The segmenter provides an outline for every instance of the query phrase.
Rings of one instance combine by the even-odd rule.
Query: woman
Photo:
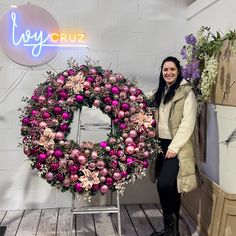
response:
[[[174,236],[179,235],[178,223],[181,200],[181,193],[189,192],[197,188],[198,184],[197,179],[198,145],[196,119],[197,115],[197,101],[192,87],[189,82],[188,82],[182,78],[180,63],[175,57],[167,57],[162,63],[159,84],[157,91],[153,96],[153,101],[156,108],[155,117],[157,125],[157,136],[159,140],[162,151],[162,154],[157,157],[156,162],[156,170],[154,170],[158,176],[157,181],[157,188],[163,212],[164,229],[160,232],[155,232],[150,235],[153,236],[159,236],[163,235]]]

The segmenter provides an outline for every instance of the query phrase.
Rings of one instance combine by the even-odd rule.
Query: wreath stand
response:
[[[104,206],[88,206],[76,207],[76,202],[77,200],[74,193],[72,195],[71,217],[70,222],[70,236],[72,236],[73,228],[73,224],[74,216],[77,215],[81,214],[85,214],[108,213],[113,213],[117,214],[118,228],[118,236],[121,236],[121,227],[120,208],[120,203],[119,194],[117,190],[116,192],[116,205]],[[78,122],[78,126],[77,135],[76,139],[78,143],[80,143],[81,131],[81,119],[82,109],[81,107],[78,113],[79,117]],[[112,204],[112,194],[111,197],[111,201],[110,201]],[[113,131],[111,127],[111,132]]]

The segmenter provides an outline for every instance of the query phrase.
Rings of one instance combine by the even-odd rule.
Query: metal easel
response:
[[[73,223],[74,217],[75,215],[84,214],[88,214],[107,213],[113,213],[117,214],[118,228],[118,236],[121,236],[121,227],[120,208],[120,203],[119,194],[117,190],[116,192],[116,205],[104,206],[88,206],[76,207],[76,198],[74,192],[72,195],[71,217],[70,222],[71,220],[70,229],[70,234],[68,235],[72,236],[73,228]],[[83,125],[81,125],[82,109],[83,108],[81,108],[78,113],[79,116],[78,121],[77,140],[78,143],[80,143],[81,134],[81,130],[84,129]],[[112,204],[112,193],[111,196],[111,201],[110,201]],[[112,124],[111,126],[111,131],[112,129]],[[97,124],[93,125],[96,126],[96,125]]]

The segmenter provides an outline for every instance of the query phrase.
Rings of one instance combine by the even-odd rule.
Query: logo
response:
[[[60,30],[56,21],[49,12],[42,8],[31,4],[25,4],[27,5],[22,5],[17,8],[11,9],[7,12],[0,23],[0,43],[4,52],[7,56],[18,64],[30,66],[38,66],[46,63],[52,60],[56,55],[60,48],[69,48],[87,47],[86,42],[86,34],[81,32],[64,30]]]

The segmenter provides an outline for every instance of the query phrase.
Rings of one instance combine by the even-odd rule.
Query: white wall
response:
[[[61,0],[33,0],[29,2],[43,7],[53,15],[62,29],[74,29],[78,27],[87,32],[89,49],[81,51],[77,50],[62,50],[50,64],[56,71],[64,70],[66,66],[66,60],[71,57],[77,58],[78,62],[83,62],[85,54],[100,62],[103,67],[107,68],[111,65],[113,71],[122,73],[130,78],[136,77],[145,92],[156,86],[159,72],[160,62],[168,55],[179,56],[179,52],[182,45],[186,26],[186,1],[178,0],[174,1],[154,0],[74,0],[67,1]],[[16,146],[21,140],[18,108],[22,106],[21,97],[30,96],[38,83],[46,79],[42,76],[50,68],[46,66],[30,69],[20,66],[8,59],[0,50],[0,137],[0,209],[16,209],[69,206],[71,197],[69,193],[59,193],[51,190],[50,186],[38,177],[30,168],[21,149]],[[142,202],[157,202],[156,187],[146,179],[129,186],[122,201],[131,203]],[[25,4],[24,0],[0,0],[0,19],[12,4]],[[76,135],[76,127],[75,123],[71,137]],[[15,87],[13,91],[7,97],[8,91]]]
[[[221,186],[224,191],[236,194],[236,185],[235,181],[236,177],[236,173],[235,169],[236,163],[236,142],[232,142],[227,147],[223,144],[219,144],[219,154],[218,151],[218,143],[225,140],[228,136],[236,127],[236,107],[209,105],[208,112],[208,129],[207,152],[207,160],[205,164],[203,164],[203,168],[206,174],[213,180]],[[188,9],[188,15],[189,19],[187,23],[187,27],[186,34],[195,33],[202,25],[210,27],[213,33],[219,31],[226,34],[228,30],[232,30],[236,28],[235,14],[236,4],[235,0],[196,0]]]

